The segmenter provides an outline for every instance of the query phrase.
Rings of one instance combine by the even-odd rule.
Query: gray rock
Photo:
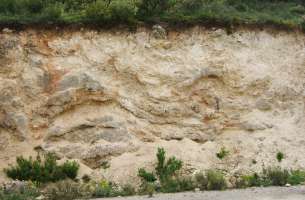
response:
[[[3,184],[3,187],[4,191],[9,192],[20,192],[25,189],[25,188],[29,186],[29,183],[24,181],[9,181],[11,182],[7,182]]]
[[[62,106],[69,103],[73,100],[73,95],[74,91],[72,90],[65,90],[67,91],[59,92],[49,98],[47,104],[49,106]]]
[[[210,67],[202,69],[200,74],[200,78],[211,77],[219,77],[223,76],[223,71],[220,69],[213,67]]]
[[[8,28],[3,28],[2,31],[4,33],[13,33],[13,30],[12,30]]]
[[[187,137],[192,140],[199,143],[204,143],[211,139],[211,136],[210,138],[209,134],[202,133],[196,132],[198,133],[194,133],[188,134],[188,136]]]
[[[256,104],[256,108],[262,111],[267,111],[272,109],[270,108],[272,108],[270,103],[266,100],[265,99],[261,99],[257,101]]]
[[[103,91],[104,88],[101,85],[96,79],[94,76],[86,72],[75,72],[77,73],[68,74],[65,76],[63,78],[60,82],[58,88],[59,91],[63,91],[72,88],[80,88],[85,89],[89,91],[95,92],[99,91]]]
[[[273,126],[269,124],[262,123],[256,122],[245,122],[241,124],[241,127],[246,130],[252,132],[262,130],[264,130],[268,128],[272,128]]]
[[[0,58],[4,57],[8,54],[9,50],[13,49],[14,48],[18,45],[18,41],[17,39],[13,37],[12,38],[8,38],[4,37],[6,38],[0,38]]]
[[[159,39],[165,39],[167,38],[167,34],[166,30],[161,26],[159,25],[155,25],[151,28],[153,29],[152,34],[154,38]]]
[[[2,121],[2,126],[9,129],[13,131],[15,135],[20,141],[24,141],[27,138],[28,134],[28,120],[26,116],[22,113],[7,113],[5,116],[3,123]]]
[[[29,69],[27,67],[22,74],[22,81],[23,87],[27,92],[28,93],[33,95],[37,95],[42,92],[44,92],[47,88],[50,82],[50,78],[49,74],[45,71],[39,68],[34,67]]]

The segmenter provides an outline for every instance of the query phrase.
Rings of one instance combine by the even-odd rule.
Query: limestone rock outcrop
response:
[[[0,36],[0,170],[13,162],[17,155],[35,155],[35,149],[54,153],[61,159],[76,159],[94,172],[101,170],[102,175],[115,181],[123,182],[136,177],[138,167],[153,164],[156,148],[161,146],[184,161],[186,170],[190,172],[201,169],[218,168],[232,173],[243,171],[256,170],[276,161],[276,151],[282,151],[286,156],[281,165],[289,167],[305,167],[305,141],[304,137],[305,123],[305,36],[301,33],[274,32],[270,31],[239,30],[229,35],[222,29],[191,28],[179,32],[168,30],[155,26],[152,31],[141,27],[135,32],[113,30],[107,31],[71,30],[37,30],[27,29],[23,31],[2,32]],[[231,152],[225,160],[219,160],[215,155],[223,146]],[[109,163],[110,168],[102,169],[105,162]],[[251,160],[256,160],[258,164],[253,164]]]

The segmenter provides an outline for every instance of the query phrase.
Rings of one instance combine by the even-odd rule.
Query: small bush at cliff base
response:
[[[44,194],[47,200],[72,200],[85,198],[89,198],[91,195],[90,190],[83,185],[81,185],[70,180],[63,180],[65,181],[60,181],[56,183],[51,184],[46,187],[44,191]]]
[[[227,188],[227,185],[224,177],[222,173],[218,171],[209,170],[206,175],[208,180],[207,187],[208,190],[223,190]]]
[[[77,177],[77,173],[79,168],[79,164],[78,163],[74,161],[70,162],[71,161],[66,161],[65,163],[60,166],[60,167],[62,171],[65,176],[71,179],[75,179]]]
[[[288,181],[289,184],[293,185],[297,185],[301,184],[305,182],[305,171],[297,170],[293,170],[290,172],[290,176],[289,176],[287,181]]]
[[[196,185],[201,190],[223,190],[227,188],[227,184],[223,174],[221,172],[214,170],[209,170],[205,173],[199,173],[195,175]]]
[[[158,150],[157,157],[158,161],[157,166],[155,169],[161,184],[166,183],[168,180],[173,178],[174,175],[175,177],[176,172],[180,170],[182,167],[182,161],[177,159],[174,157],[169,158],[166,162],[166,153],[164,149],[163,148],[159,148]]]
[[[157,176],[161,184],[161,185],[166,183],[167,182],[175,176],[177,171],[179,171],[182,167],[182,161],[177,159],[174,157],[169,158],[166,162],[166,153],[164,149],[163,148],[159,148],[157,154],[156,153],[157,159],[157,165],[155,169],[156,173]],[[147,182],[153,182],[157,180],[153,172],[147,172],[144,168],[140,168],[138,172],[138,176],[142,178],[142,180],[143,180]]]
[[[130,185],[125,185],[121,187],[118,185],[114,183],[110,182],[104,180],[99,183],[95,185],[94,190],[92,193],[92,197],[97,198],[113,197],[122,196],[130,196],[135,194],[136,192],[134,188]]]
[[[205,174],[203,173],[198,173],[195,175],[195,179],[197,187],[201,190],[202,190],[202,191],[207,189],[208,181],[208,180]]]
[[[271,185],[276,186],[283,186],[288,182],[289,174],[288,170],[281,170],[283,169],[276,167],[278,168],[269,168],[263,172],[265,174],[265,178],[266,180],[270,180],[271,184]]]
[[[153,172],[148,172],[144,169],[143,168],[139,169],[138,174],[139,178],[140,176],[142,180],[142,191],[146,190],[148,186],[154,185],[156,191],[165,192],[177,192],[190,190],[190,188],[193,188],[192,184],[189,179],[181,177],[179,177],[177,173],[182,167],[182,161],[175,158],[176,157],[171,157],[168,159],[166,159],[166,153],[164,149],[162,148],[158,148],[158,151],[156,155],[157,159],[157,165],[155,168],[156,177]],[[160,184],[159,186],[153,183],[158,180]]]
[[[0,188],[0,199],[3,200],[34,200],[39,196],[41,195],[38,189],[32,185],[27,185],[21,188],[16,189],[18,190],[6,190],[2,188]]]
[[[255,173],[251,175],[246,175],[241,177],[242,180],[238,180],[240,181],[239,184],[243,183],[243,186],[241,187],[257,187],[262,186],[262,181],[260,176],[256,173]]]
[[[147,172],[144,168],[140,168],[138,171],[138,176],[142,178],[144,181],[149,182],[155,182],[157,179],[153,173],[149,172]]]
[[[17,165],[10,168],[4,170],[7,176],[15,180],[28,181],[32,181],[40,183],[54,182],[68,178],[72,179],[76,178],[79,166],[76,162],[67,161],[62,165],[57,165],[55,157],[51,154],[47,154],[43,160],[38,155],[35,161],[32,158],[26,159],[22,157],[17,157],[16,162],[17,160]]]
[[[305,180],[305,172],[300,170],[291,170],[291,171],[284,169],[279,168],[281,167],[275,167],[271,168],[264,169],[262,173],[258,174],[259,173],[255,173],[251,175],[246,176],[242,176],[240,182],[243,182],[243,187],[247,187],[272,186],[283,186],[287,184],[288,183],[292,185],[297,185],[303,183]]]

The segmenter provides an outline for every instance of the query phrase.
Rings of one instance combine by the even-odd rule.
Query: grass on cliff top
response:
[[[229,26],[234,24],[267,25],[273,25],[281,27],[305,29],[305,0],[0,0],[0,25],[13,25],[54,24],[73,24],[103,26],[113,26],[122,24],[127,25],[135,25],[139,23],[158,23],[163,22],[175,25],[185,25],[204,24]]]

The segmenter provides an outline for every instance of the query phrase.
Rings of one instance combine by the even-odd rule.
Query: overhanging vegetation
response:
[[[0,25],[20,25],[49,24],[53,25],[68,24],[73,24],[103,26],[114,26],[122,24],[132,26],[141,23],[155,23],[164,22],[173,25],[213,24],[226,26],[237,25],[272,25],[280,27],[305,29],[305,0],[0,0]]]

